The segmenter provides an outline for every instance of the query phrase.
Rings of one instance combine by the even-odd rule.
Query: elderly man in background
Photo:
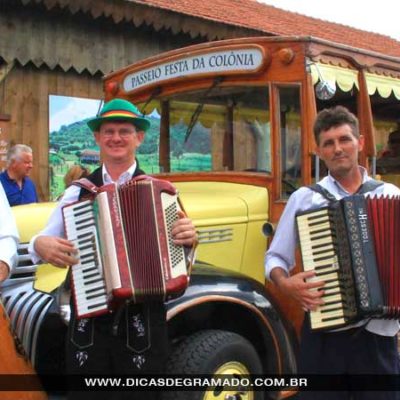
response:
[[[17,245],[19,238],[16,224],[4,191],[2,186],[0,183],[0,213],[1,217],[0,230],[0,282],[3,282],[9,275],[16,263],[17,259]]]
[[[7,168],[4,172],[0,173],[0,181],[2,184],[10,206],[13,206],[38,202],[38,198],[34,182],[28,177],[33,167],[33,162],[32,149],[28,146],[22,144],[18,144],[12,147],[11,147],[7,154]]]

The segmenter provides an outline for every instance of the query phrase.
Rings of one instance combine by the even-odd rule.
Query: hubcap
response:
[[[214,390],[206,391],[204,395],[203,400],[254,400],[254,392],[251,388],[243,387],[225,388],[222,386],[218,386]],[[228,375],[228,376],[240,379],[245,376],[249,376],[250,373],[246,366],[239,362],[232,361],[226,363],[221,366],[214,372],[214,376]],[[234,389],[236,390],[229,390]]]

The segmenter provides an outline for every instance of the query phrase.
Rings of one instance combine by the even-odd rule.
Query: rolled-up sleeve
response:
[[[301,188],[291,195],[280,219],[273,239],[265,256],[265,276],[269,281],[272,269],[279,267],[288,273],[295,265],[295,251],[297,243],[296,218],[296,214],[299,212],[310,208],[312,204],[313,191],[305,187]]]
[[[10,207],[2,185],[0,183],[0,213],[1,217],[0,230],[0,260],[6,263],[10,267],[10,273],[16,265],[17,261],[17,247],[19,240],[19,236],[15,220]]]
[[[80,191],[80,188],[77,186],[70,186],[65,192],[64,196],[60,200],[50,217],[45,228],[36,235],[31,238],[28,248],[28,250],[33,262],[36,263],[40,262],[41,260],[40,256],[36,253],[34,245],[35,241],[38,236],[49,236],[64,237],[64,226],[62,210],[63,206],[70,204],[78,200]]]

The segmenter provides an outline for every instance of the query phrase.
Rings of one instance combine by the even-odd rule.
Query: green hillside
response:
[[[99,165],[82,161],[81,157],[83,150],[99,151],[92,133],[86,125],[87,119],[62,127],[57,131],[51,132],[49,136],[50,193],[51,199],[56,199],[64,190],[63,176],[73,164],[80,164],[92,170]],[[209,130],[197,123],[185,143],[185,138],[187,134],[187,126],[183,123],[179,123],[171,128],[171,141],[170,145],[171,151],[171,171],[198,171],[211,169],[210,140]],[[141,168],[150,174],[159,172],[159,155],[158,157],[160,122],[159,118],[150,118],[151,126],[145,137],[144,141],[137,151],[137,155]]]

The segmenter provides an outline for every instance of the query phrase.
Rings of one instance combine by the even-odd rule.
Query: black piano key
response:
[[[317,256],[325,254],[327,252],[331,252],[335,250],[331,247],[328,248],[324,250],[320,250],[314,251],[312,253],[313,256]]]
[[[83,251],[89,249],[94,249],[94,247],[92,243],[89,244],[84,246],[80,246],[78,247],[79,251]]]
[[[105,291],[103,291],[97,294],[90,295],[86,297],[87,300],[91,300],[101,296],[104,296],[106,294]]]
[[[84,260],[87,259],[88,257],[92,257],[92,258],[94,262],[94,255],[91,251],[90,253],[88,253],[80,255],[80,260],[82,261],[86,261],[88,260]]]
[[[95,224],[95,219],[93,215],[90,215],[86,218],[82,218],[78,220],[76,220],[75,219],[74,224],[76,227],[85,223],[86,222],[93,221]]]
[[[96,279],[95,279],[91,281],[87,281],[83,284],[88,285],[93,283],[102,282],[103,282],[103,279],[102,278],[98,278]]]
[[[308,224],[308,228],[310,229],[314,227],[318,227],[319,225],[324,224],[330,221],[327,219],[326,219],[319,221],[311,222]]]
[[[313,244],[311,245],[311,249],[319,250],[318,249],[331,245],[333,247],[337,246],[336,245],[336,238],[331,235],[331,241],[327,242],[325,242],[317,244]]]
[[[81,231],[88,228],[93,227],[95,225],[93,220],[93,222],[91,222],[85,225],[76,226],[76,231]],[[94,233],[92,232],[91,232],[92,234]]]
[[[341,300],[339,298],[338,300],[330,301],[325,301],[322,307],[322,308],[321,312],[325,307],[332,305],[341,304]],[[336,309],[329,309],[329,313],[330,312],[334,310]],[[328,295],[331,296],[331,294]]]
[[[96,308],[100,306],[104,306],[106,304],[102,302],[99,303],[97,303],[89,305],[88,306],[87,308],[90,310],[91,309]]]
[[[85,282],[90,279],[94,277],[98,277],[99,275],[100,274],[96,271],[95,273],[86,273],[88,274],[82,273],[82,275],[81,275],[84,281]]]
[[[315,241],[318,240],[328,238],[326,239],[330,239],[331,237],[330,233],[326,232],[324,233],[322,233],[315,236],[310,235],[311,239]]]
[[[78,234],[77,237],[78,240],[89,236],[93,237],[94,234],[93,231],[89,231],[87,232]]]
[[[90,259],[81,261],[81,264],[82,266],[86,266],[88,264],[92,264],[97,265],[99,264],[95,262],[97,261],[93,258]]]
[[[321,278],[323,281],[323,276],[325,275],[329,275],[335,272],[337,272],[337,270],[331,271],[333,270],[329,270],[327,271],[318,271],[318,273],[316,273],[317,278],[318,277],[322,277]]]
[[[332,279],[325,280],[326,285],[330,284],[331,283],[336,283],[339,281],[336,279],[330,278]],[[340,282],[340,277],[339,280]]]
[[[99,287],[88,289],[87,288],[84,292],[85,294],[89,294],[99,290],[100,289],[101,289],[105,290],[105,286],[99,286]]]
[[[82,273],[86,273],[92,271],[92,270],[96,270],[96,271],[98,270],[97,266],[93,266],[93,267],[82,269]]]
[[[90,206],[91,208],[92,206],[92,202],[82,202],[81,204],[77,204],[69,207],[72,208],[74,210],[79,210]]]
[[[74,211],[73,213],[74,217],[78,217],[89,213],[92,212],[92,208],[91,207],[86,210],[78,211],[79,212]]]
[[[324,233],[327,232],[327,229],[324,229],[319,228],[311,230],[310,229],[309,234],[312,235],[320,233]]]
[[[85,246],[86,243],[91,244],[93,247],[93,239],[90,237],[87,238],[83,240],[75,240],[75,243],[78,249],[80,249],[84,246]]]
[[[335,272],[337,271],[336,267],[333,266],[333,263],[327,263],[329,264],[318,265],[320,266],[315,266],[314,269],[316,271],[316,275],[319,276],[320,274],[324,274],[328,273],[320,270],[326,270],[324,269],[330,268],[330,272],[329,273]],[[333,268],[333,272],[332,270]]]
[[[319,255],[314,258],[313,259],[313,260],[315,263],[320,261],[327,260],[333,259],[331,258],[335,256],[331,254],[333,253],[325,255]],[[330,252],[332,251],[330,250],[329,250]]]
[[[321,314],[324,313],[331,313],[337,311],[341,311],[344,309],[341,307],[335,307],[337,308],[333,308],[328,310],[320,310]],[[332,317],[328,318],[330,317],[326,318],[321,318],[321,321],[327,321],[331,320],[330,318],[336,319],[337,318],[339,317]]]
[[[320,213],[316,215],[311,214],[307,216],[307,221],[312,221],[318,219],[322,219],[322,218],[326,219],[329,218],[328,213],[323,213],[325,214]]]

